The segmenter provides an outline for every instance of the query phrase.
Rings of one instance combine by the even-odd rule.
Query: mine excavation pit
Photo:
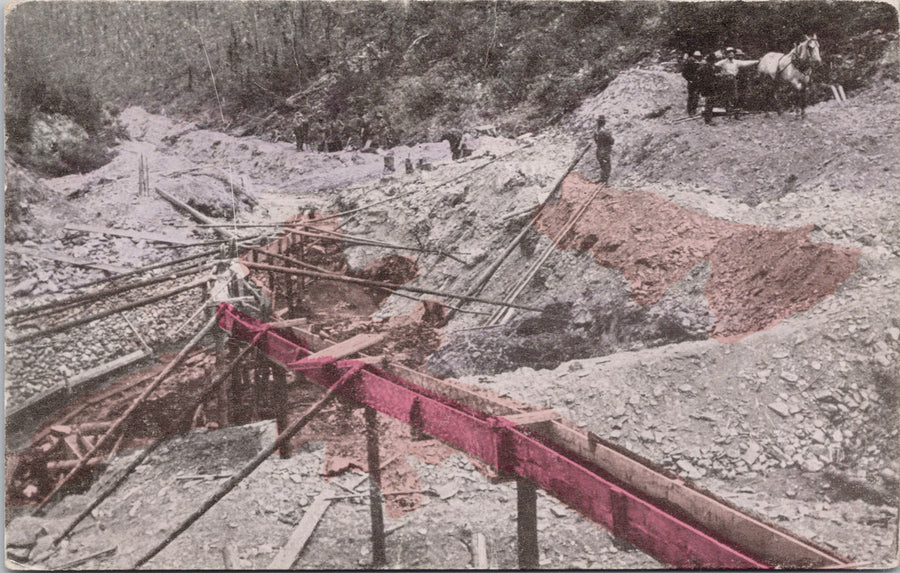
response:
[[[896,565],[900,474],[900,317],[900,197],[897,193],[900,83],[896,13],[887,6],[843,2],[751,7],[716,3],[548,3],[443,5],[439,3],[139,3],[23,3],[8,12],[5,254],[6,564],[21,569],[629,569],[886,568]],[[691,113],[685,70],[694,50],[742,47],[747,61],[816,39],[823,63],[813,71],[804,113],[778,113],[745,75],[743,110],[701,93],[712,114]]]
[[[184,285],[122,304],[111,303],[118,294],[157,285],[155,279],[140,280],[133,289],[109,286],[97,293],[11,313],[42,324],[39,329],[23,328],[11,341],[32,341],[197,288],[204,299],[187,320],[206,320],[206,326],[164,366],[137,370],[96,392],[83,392],[34,432],[28,452],[15,455],[7,503],[35,504],[39,513],[60,496],[95,498],[53,539],[43,558],[52,558],[58,544],[99,507],[157,450],[176,453],[186,431],[218,432],[273,420],[264,449],[237,472],[233,452],[205,453],[195,477],[176,475],[176,484],[201,479],[220,489],[157,545],[117,557],[138,566],[150,561],[276,451],[286,460],[326,441],[321,476],[336,481],[361,470],[374,477],[373,494],[390,520],[421,510],[435,490],[424,487],[411,460],[445,461],[460,447],[488,484],[516,484],[517,561],[521,567],[540,567],[536,483],[584,516],[663,562],[675,565],[766,567],[768,562],[841,565],[847,559],[740,512],[719,499],[672,478],[670,472],[587,431],[544,406],[524,404],[489,391],[420,373],[423,368],[440,376],[484,375],[524,368],[553,369],[572,360],[612,354],[624,348],[646,348],[708,338],[714,320],[697,295],[711,274],[708,263],[688,270],[680,288],[693,294],[693,304],[640,305],[627,296],[598,295],[536,307],[514,302],[556,247],[534,235],[529,239],[544,250],[518,252],[534,261],[531,272],[508,287],[502,300],[490,300],[473,290],[445,304],[443,291],[406,284],[422,276],[417,260],[407,255],[387,254],[356,270],[349,268],[344,252],[356,246],[388,248],[380,241],[343,237],[335,219],[308,213],[292,217],[258,244],[239,247],[236,238],[210,255],[216,259],[203,263],[181,259],[162,279],[194,278]],[[577,225],[597,196],[609,197],[616,191],[572,175],[560,178],[547,199],[559,191],[561,200],[546,201],[517,236],[541,231],[578,256],[628,250],[628,242],[613,237],[614,247],[596,233],[580,239]],[[483,317],[486,327],[459,330],[446,343],[443,332],[452,311]],[[563,209],[573,189],[591,185],[592,196],[553,230],[554,209]],[[418,302],[407,316],[372,317],[391,293]],[[386,563],[384,517],[372,510],[372,563]],[[684,490],[677,511],[653,499],[673,499],[654,483],[661,480]],[[773,538],[774,549],[767,555],[739,548],[760,534]],[[72,319],[72,305],[102,299],[105,309],[90,309],[87,317]],[[366,498],[345,485],[321,501]],[[194,348],[203,335],[217,331],[215,349]],[[291,566],[296,556],[279,553],[269,566]],[[139,330],[128,322],[136,338],[149,349]],[[106,478],[106,468],[118,468],[118,478]],[[741,517],[724,527],[725,515]],[[471,313],[465,306],[495,309]],[[394,454],[382,465],[381,450]],[[649,267],[647,259],[637,258],[637,267]],[[707,522],[691,519],[699,511]],[[723,530],[734,537],[720,541]]]

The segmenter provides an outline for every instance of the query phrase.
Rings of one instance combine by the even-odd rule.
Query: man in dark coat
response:
[[[686,58],[682,67],[682,74],[687,83],[687,91],[688,95],[687,104],[687,113],[692,116],[696,113],[698,103],[700,94],[699,77],[699,71],[702,64],[702,55],[700,51],[695,51],[692,56]]]
[[[697,71],[697,82],[700,93],[705,99],[705,103],[703,113],[704,122],[711,125],[713,114],[713,103],[718,96],[718,92],[716,82],[716,75],[717,69],[715,66],[716,58],[714,54],[709,54],[704,62]]]
[[[462,133],[454,128],[445,132],[441,136],[440,141],[448,141],[450,147],[452,160],[460,159],[462,155],[461,147],[462,139]]]
[[[298,110],[294,115],[292,119],[292,129],[294,133],[296,142],[296,147],[297,151],[302,151],[305,145],[309,144],[310,127],[310,123],[306,116],[302,112]]]
[[[597,119],[596,129],[594,135],[594,139],[596,146],[596,156],[601,169],[600,182],[606,184],[608,182],[611,170],[611,153],[614,142],[614,138],[605,128],[606,118],[601,114]]]

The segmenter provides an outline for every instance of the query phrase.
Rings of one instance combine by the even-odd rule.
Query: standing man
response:
[[[459,130],[451,129],[441,135],[440,141],[448,141],[450,148],[452,160],[456,160],[460,159],[462,155],[461,146],[463,135]]]
[[[720,71],[723,79],[726,102],[726,113],[733,113],[736,120],[738,117],[738,104],[739,104],[737,79],[740,69],[758,64],[759,60],[735,60],[735,48],[729,47],[726,50],[726,58],[721,60],[715,64]]]
[[[682,74],[687,83],[687,90],[688,94],[687,105],[687,112],[691,117],[696,113],[700,92],[699,74],[702,63],[702,55],[700,51],[695,51],[691,57],[686,57],[682,67]]]
[[[702,116],[706,124],[711,124],[713,115],[713,104],[720,95],[718,90],[715,63],[716,59],[714,54],[710,53],[698,70],[697,81],[700,92],[704,97],[705,101]]]
[[[607,184],[609,179],[611,168],[611,155],[614,139],[612,135],[605,128],[606,118],[602,115],[597,117],[596,132],[595,130],[594,139],[596,146],[596,155],[601,171],[600,180],[603,184]]]
[[[292,119],[292,129],[295,136],[296,146],[296,151],[302,151],[305,145],[309,143],[310,122],[302,112],[303,111],[297,110]]]

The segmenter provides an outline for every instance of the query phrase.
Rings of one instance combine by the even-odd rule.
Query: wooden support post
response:
[[[241,369],[240,376],[240,384],[238,390],[232,389],[232,418],[235,423],[241,424],[246,423],[249,419],[249,414],[244,406],[246,402],[247,394],[252,393],[253,381],[253,373],[252,364],[249,360]]]
[[[201,300],[204,307],[203,315],[205,319],[209,320],[212,316],[213,311],[211,307],[207,303],[209,299],[210,291],[210,282],[205,282],[201,287]]]
[[[287,426],[288,421],[287,416],[288,409],[286,404],[287,396],[287,379],[285,369],[278,366],[273,366],[273,398],[275,410],[277,433],[281,434]],[[289,443],[285,442],[279,449],[279,453],[282,458],[289,458],[290,450]]]
[[[380,474],[379,441],[376,410],[366,407],[365,414],[367,445],[367,460],[369,471],[370,497],[370,511],[372,531],[372,566],[378,568],[387,566],[383,513],[380,491]]]
[[[537,569],[539,565],[539,554],[537,532],[537,489],[530,481],[520,478],[517,482],[517,528],[518,550],[518,565],[520,569]]]
[[[291,318],[294,316],[294,288],[293,290],[294,282],[294,277],[290,275],[284,278],[286,279],[286,293],[288,313],[288,317]]]
[[[269,386],[269,376],[270,368],[262,353],[257,350],[254,365],[254,372],[252,390],[251,420],[257,420],[261,419],[261,412],[263,411],[262,404],[266,391]]]
[[[299,236],[299,254],[298,259],[305,262],[305,247],[306,241],[303,236]],[[307,277],[299,276],[300,284],[300,291],[299,296],[303,296],[305,288],[306,278]]]
[[[242,364],[235,367],[231,373],[231,379],[229,383],[228,396],[228,418],[231,423],[236,423],[240,412],[240,396],[243,384],[243,375],[246,365]]]
[[[231,400],[236,388],[240,374],[240,370],[234,360],[239,352],[238,342],[233,338],[229,338],[226,343],[227,351],[227,363],[234,365],[228,375],[219,387],[217,399],[218,405],[218,419],[219,427],[223,428],[228,426],[233,418],[233,414],[232,410],[233,404]]]

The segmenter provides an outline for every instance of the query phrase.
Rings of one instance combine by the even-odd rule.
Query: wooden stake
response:
[[[520,478],[517,482],[517,540],[518,568],[530,570],[537,569],[539,565],[539,553],[537,531],[537,513],[536,504],[537,500],[536,487],[526,479]]]
[[[272,366],[273,394],[277,433],[282,433],[288,424],[287,411],[287,381],[285,369],[275,365]],[[285,442],[278,451],[281,458],[288,458],[290,454],[290,446],[289,442]]]
[[[372,566],[376,568],[386,567],[387,563],[382,502],[379,485],[380,480],[379,440],[376,410],[366,406],[365,414],[367,445],[367,462],[369,470],[371,530],[372,555],[373,557]]]
[[[475,569],[482,570],[488,569],[489,565],[487,550],[487,546],[485,536],[481,533],[476,533],[473,537],[473,566]]]

